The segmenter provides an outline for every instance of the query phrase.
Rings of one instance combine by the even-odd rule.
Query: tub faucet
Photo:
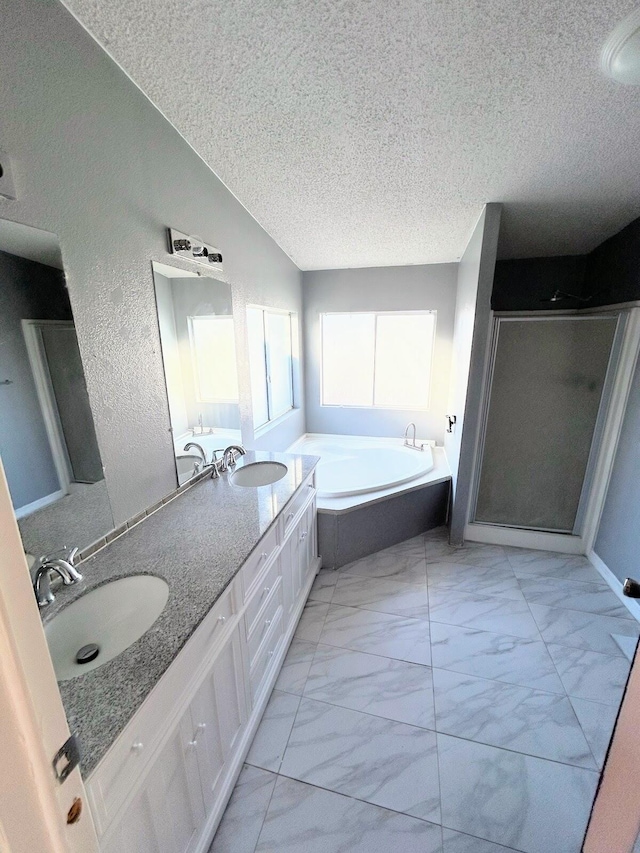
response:
[[[424,451],[424,444],[416,444],[416,425],[414,422],[410,422],[407,426],[405,430],[404,437],[404,446],[420,451]],[[413,428],[413,437],[410,443],[408,436],[410,428]]]
[[[83,578],[74,565],[74,560],[79,548],[72,548],[66,559],[49,556],[41,556],[35,571],[33,584],[38,606],[42,608],[54,602],[55,599],[50,587],[50,572],[56,573],[61,579],[64,585],[70,585],[80,582]]]
[[[184,446],[183,450],[187,451],[193,448],[197,450],[200,454],[202,456],[203,466],[207,466],[207,461],[206,452],[200,444],[193,442],[189,442]]]

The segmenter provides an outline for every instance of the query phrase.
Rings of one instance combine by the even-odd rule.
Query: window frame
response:
[[[263,432],[289,415],[297,408],[296,398],[295,370],[294,365],[297,355],[298,344],[295,326],[298,320],[297,312],[286,309],[274,308],[262,305],[248,304],[247,311],[260,311],[262,316],[264,381],[265,381],[267,405],[267,420],[256,425],[255,416],[251,413],[254,419],[253,424],[254,433]],[[268,343],[266,316],[269,314],[288,316],[289,322],[290,357],[289,383],[291,406],[274,416],[272,406],[270,350]],[[251,345],[249,345],[249,358],[251,358]],[[252,402],[253,400],[253,386],[252,388]]]
[[[199,371],[196,340],[193,325],[193,320],[200,320],[204,319],[217,321],[231,321],[232,325],[234,319],[232,314],[207,314],[205,315],[188,315],[187,320],[190,356],[191,362],[194,386],[194,398],[196,403],[216,405],[239,404],[240,400],[239,387],[238,379],[236,377],[236,384],[238,388],[238,395],[235,399],[223,397],[209,398],[205,398],[201,392],[200,379],[200,371]],[[236,366],[237,364],[237,355],[235,343],[235,327],[233,330],[234,355]]]
[[[437,309],[411,309],[409,310],[329,311],[319,312],[320,330],[320,355],[319,386],[320,406],[324,408],[414,412],[429,412],[432,407],[432,377],[434,361],[434,353],[437,334]],[[430,365],[426,406],[394,406],[375,404],[376,355],[377,351],[377,317],[389,315],[393,316],[428,315],[434,316],[432,337],[430,349]],[[374,315],[373,354],[373,362],[371,396],[372,405],[324,403],[324,317],[340,315]]]

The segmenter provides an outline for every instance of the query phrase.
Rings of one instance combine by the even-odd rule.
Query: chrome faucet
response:
[[[404,437],[404,446],[417,450],[422,451],[424,450],[424,444],[416,444],[416,425],[414,422],[410,422],[407,426],[405,430]],[[409,431],[412,426],[413,428],[413,435],[412,442],[410,442],[408,437]]]
[[[236,453],[241,456],[246,454],[246,450],[240,445],[230,445],[224,450],[222,459],[221,470],[225,471],[236,466]]]
[[[74,566],[74,559],[78,551],[76,546],[68,552],[66,559],[52,556],[41,556],[35,571],[33,585],[38,605],[41,609],[54,602],[55,598],[51,590],[51,582],[50,573],[55,573],[60,577],[64,585],[71,585],[81,581],[83,577]]]
[[[206,452],[200,444],[193,442],[189,442],[184,446],[183,451],[188,451],[193,448],[194,448],[199,452],[202,457],[203,462],[203,466],[207,466],[207,461]]]

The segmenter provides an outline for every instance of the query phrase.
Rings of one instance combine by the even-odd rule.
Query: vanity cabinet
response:
[[[86,782],[89,799],[104,853],[205,853],[225,807],[269,697],[320,563],[317,553],[315,490],[312,475],[295,494],[289,511],[267,531],[232,582]]]

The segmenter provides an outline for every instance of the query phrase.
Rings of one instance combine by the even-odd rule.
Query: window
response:
[[[292,409],[294,405],[293,394],[293,328],[296,315],[286,312],[269,309],[249,307],[248,312],[248,329],[254,426],[258,428],[276,419]]]
[[[369,407],[412,410],[426,410],[429,406],[431,364],[436,321],[436,311],[415,311],[409,312],[321,313],[322,372],[321,389],[321,405],[328,406]]]
[[[233,317],[222,315],[189,316],[189,333],[197,403],[235,403],[239,402]]]

